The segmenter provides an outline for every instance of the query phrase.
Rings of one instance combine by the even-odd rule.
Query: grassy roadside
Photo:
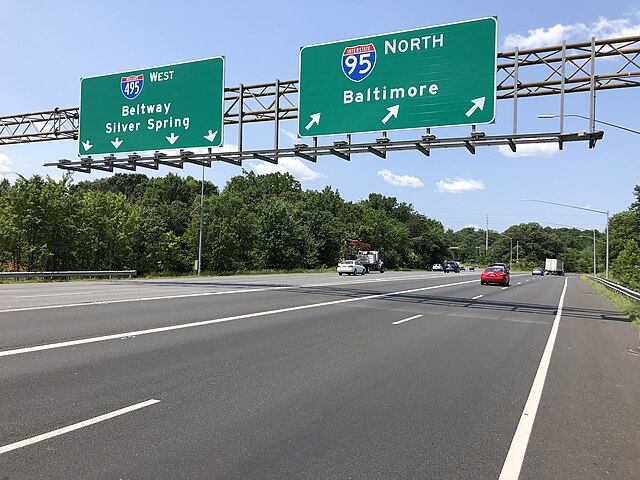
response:
[[[640,325],[640,302],[635,301],[624,295],[610,289],[598,282],[590,279],[585,276],[580,277],[587,282],[625,314],[631,321],[637,325]]]

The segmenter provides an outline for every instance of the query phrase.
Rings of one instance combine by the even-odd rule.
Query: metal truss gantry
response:
[[[170,155],[160,152],[144,157],[135,153],[123,158],[108,156],[101,159],[88,157],[75,161],[63,160],[45,165],[89,173],[93,169],[112,171],[114,167],[134,171],[136,167],[155,168],[164,165],[181,168],[185,162],[208,165],[213,161],[221,161],[241,165],[243,160],[254,159],[275,163],[282,157],[296,157],[315,162],[319,156],[332,155],[348,160],[352,154],[369,153],[384,157],[389,151],[417,150],[428,156],[433,149],[463,147],[473,154],[477,147],[507,145],[515,152],[519,144],[548,142],[563,143],[573,141],[588,141],[591,148],[603,133],[595,131],[595,99],[597,91],[640,86],[640,36],[634,36],[568,44],[533,49],[499,53],[497,65],[497,100],[513,100],[513,129],[509,135],[486,136],[472,127],[469,137],[453,138],[436,138],[428,129],[414,141],[391,141],[383,134],[375,143],[352,143],[348,134],[345,141],[334,142],[330,145],[318,145],[318,139],[313,137],[311,145],[300,143],[293,148],[281,149],[279,145],[280,122],[297,118],[298,80],[289,80],[225,88],[224,125],[238,127],[238,151],[224,153],[213,151],[198,153],[186,151]],[[77,139],[80,110],[76,107],[0,117],[0,145],[71,139]],[[560,99],[560,132],[530,134],[518,133],[518,99],[542,95],[557,95]],[[587,132],[565,133],[563,123],[565,93],[590,92],[590,127]],[[273,149],[243,151],[244,125],[256,122],[274,122]],[[596,72],[596,59],[610,59],[599,63]]]

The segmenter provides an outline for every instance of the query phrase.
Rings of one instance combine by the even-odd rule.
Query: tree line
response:
[[[222,190],[209,181],[204,183],[203,271],[213,273],[261,270],[313,269],[333,266],[344,253],[345,239],[355,238],[372,244],[381,254],[387,268],[429,269],[434,264],[449,259],[478,264],[510,260],[512,237],[514,267],[543,266],[546,257],[562,258],[568,271],[588,272],[592,270],[593,254],[590,230],[543,227],[536,223],[513,225],[502,233],[489,231],[489,249],[485,250],[485,231],[469,227],[456,231],[447,229],[438,221],[415,211],[412,205],[375,193],[358,202],[345,201],[338,192],[329,186],[320,191],[302,189],[301,184],[290,174],[276,173],[265,175],[245,171],[232,178]],[[35,175],[30,178],[21,177],[12,185],[6,180],[0,181],[0,268],[4,270],[43,271],[136,269],[141,274],[185,274],[193,271],[198,252],[201,181],[190,176],[186,178],[170,173],[164,177],[149,178],[141,174],[117,174],[111,177],[74,184],[70,173],[59,180]],[[640,185],[635,190],[636,200],[627,211],[613,215],[610,228],[612,271],[628,282],[639,282],[634,266],[640,263]],[[596,232],[599,269],[604,265],[604,234]]]

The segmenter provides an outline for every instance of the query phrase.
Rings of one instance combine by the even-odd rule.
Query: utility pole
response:
[[[596,260],[596,230],[594,227],[593,232],[593,263],[594,275],[595,277],[597,273]]]
[[[512,238],[510,238],[510,258],[509,267],[510,271],[512,269],[513,257],[513,251]]]

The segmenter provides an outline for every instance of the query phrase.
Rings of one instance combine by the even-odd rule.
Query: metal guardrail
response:
[[[594,276],[588,274],[588,278],[597,281],[602,284],[613,290],[625,295],[637,301],[640,301],[640,292],[631,289],[615,283],[609,280]]]
[[[44,272],[0,272],[0,279],[7,278],[39,278],[68,277],[112,277],[114,276],[127,277],[131,278],[137,276],[137,270],[122,270],[118,271],[66,271]]]

